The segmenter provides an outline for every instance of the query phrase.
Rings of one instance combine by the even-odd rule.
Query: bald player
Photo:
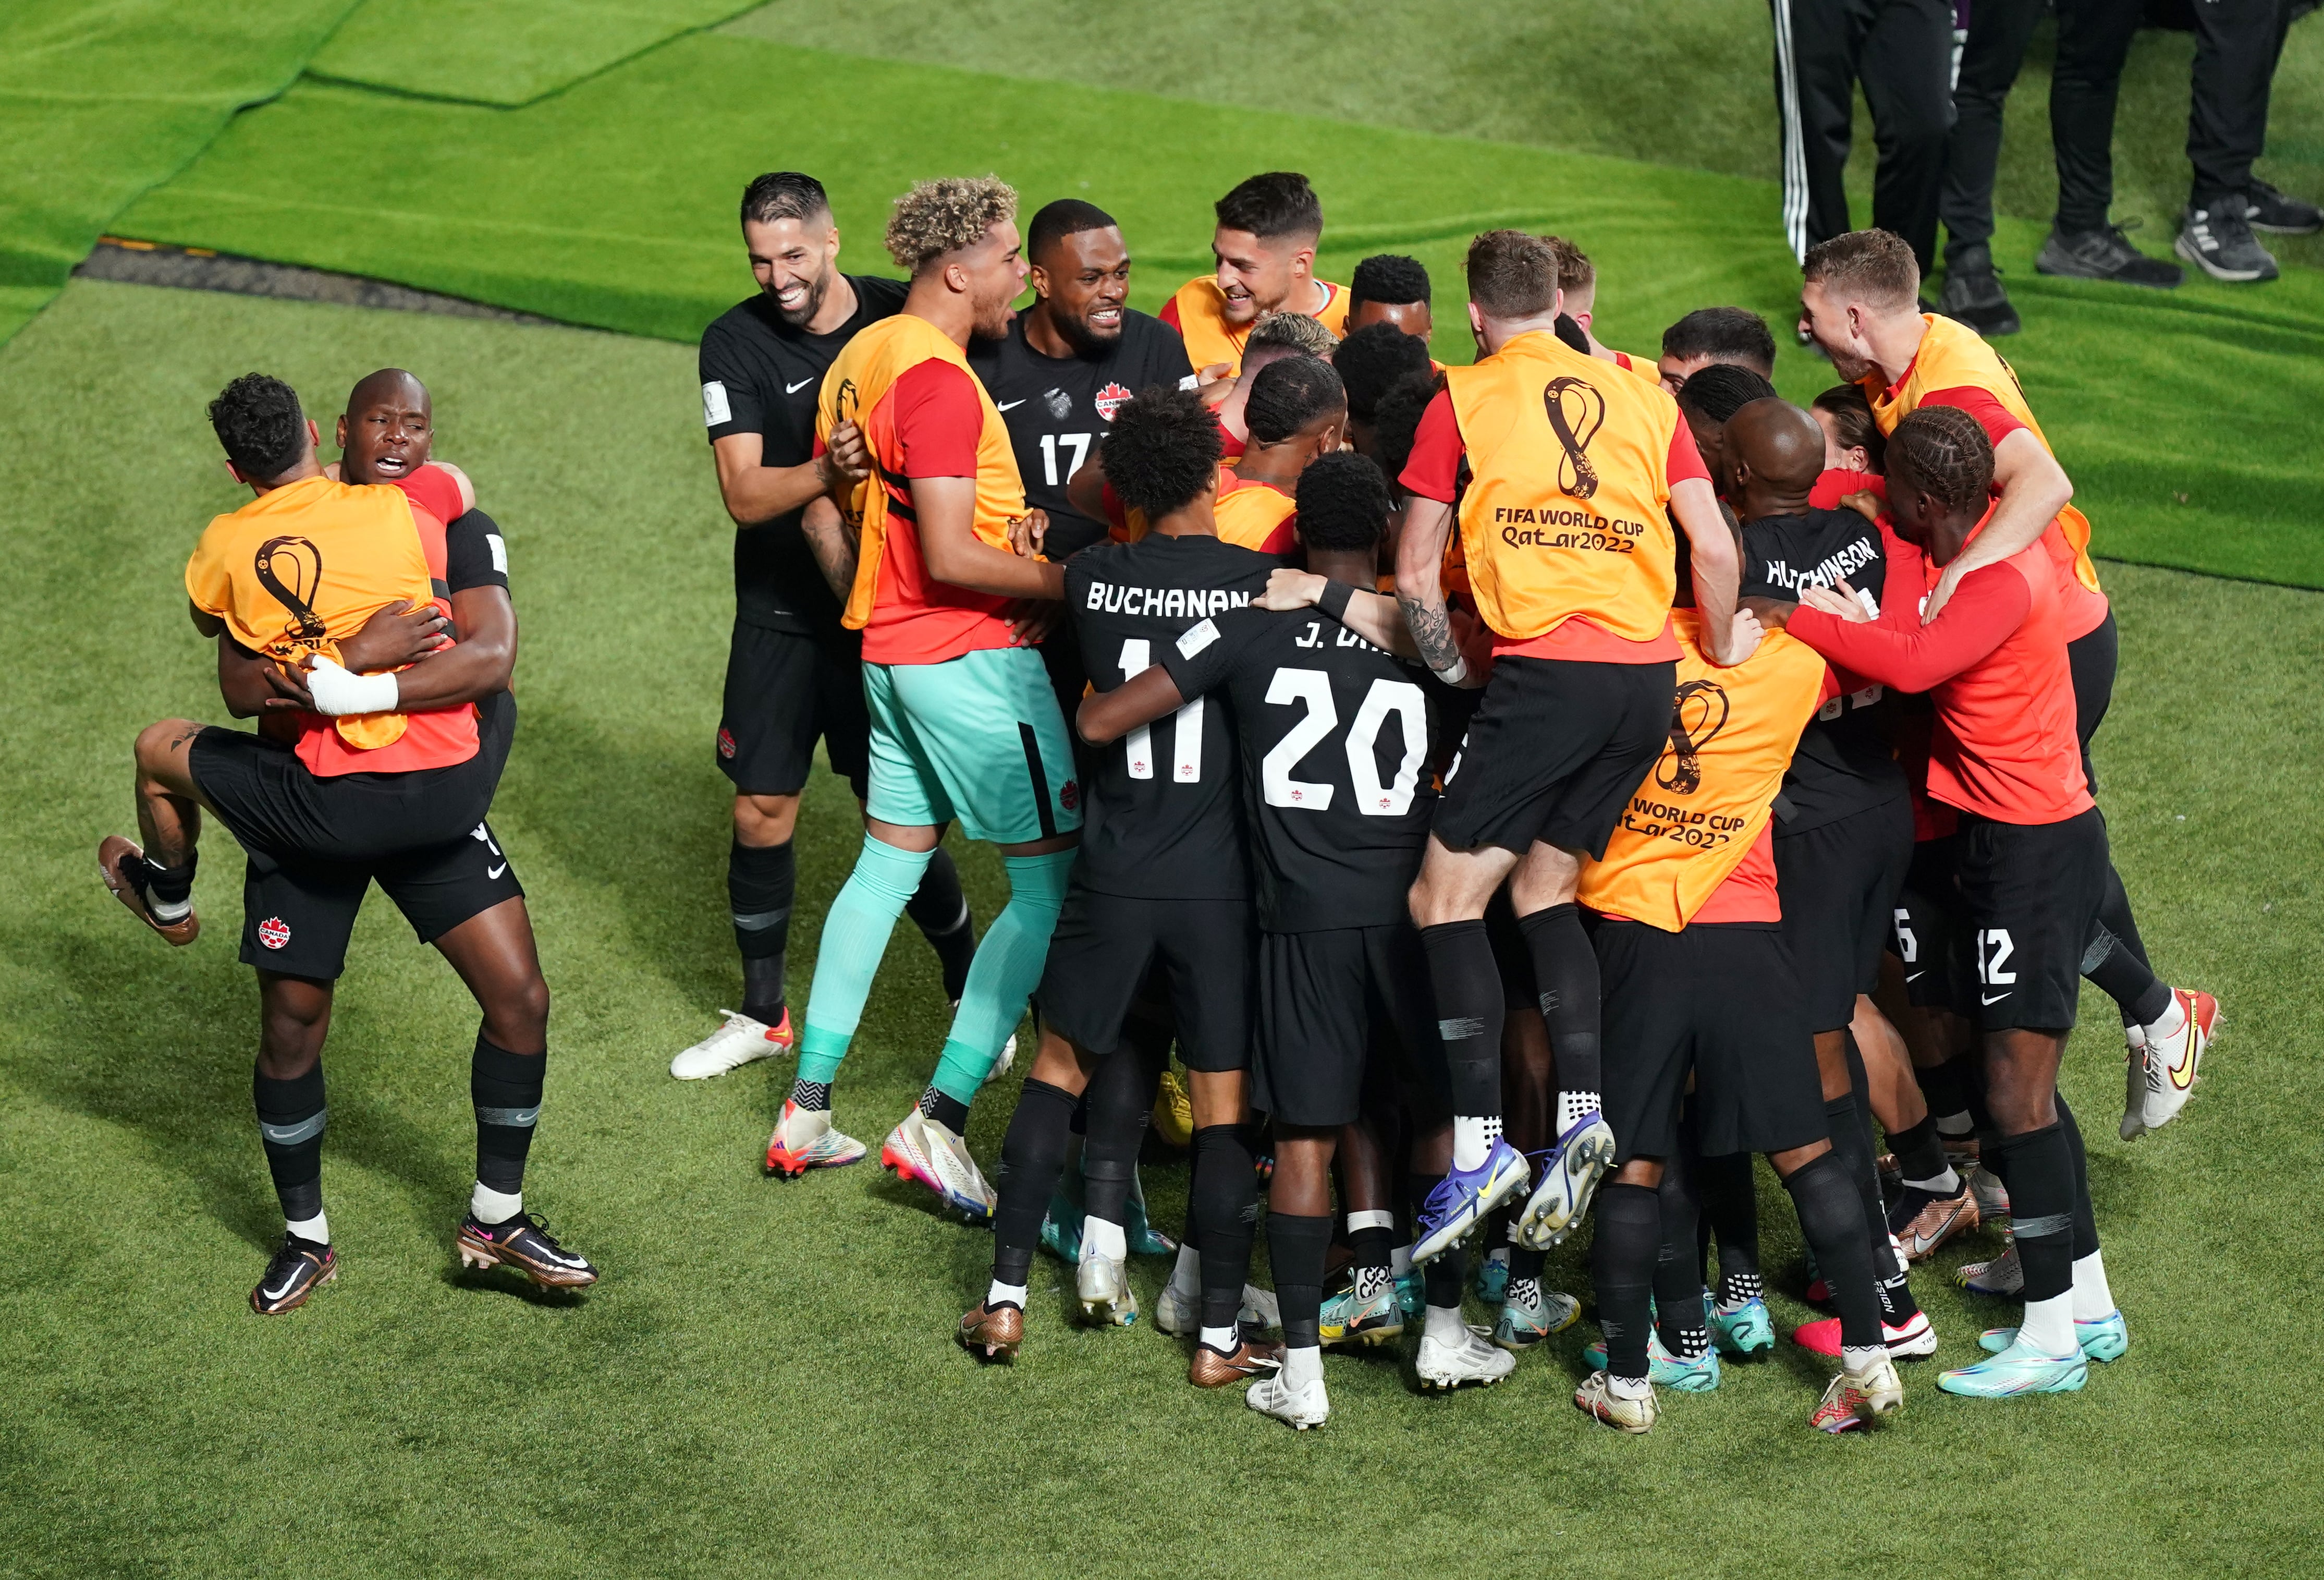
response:
[[[1322,205],[1305,174],[1278,171],[1255,175],[1239,184],[1215,204],[1214,273],[1190,281],[1175,294],[1160,316],[1180,332],[1193,364],[1208,377],[1214,367],[1228,374],[1238,372],[1251,329],[1263,313],[1282,310],[1314,316],[1336,336],[1345,330],[1349,301],[1343,287],[1315,278],[1313,268],[1323,225]]]
[[[1425,266],[1413,257],[1396,254],[1376,254],[1360,262],[1351,276],[1345,329],[1351,335],[1376,323],[1388,323],[1426,346],[1433,333],[1430,278]]]

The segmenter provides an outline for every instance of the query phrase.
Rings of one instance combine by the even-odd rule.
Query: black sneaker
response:
[[[2175,264],[2149,257],[2136,250],[2127,239],[2126,226],[2112,226],[2095,231],[2064,233],[2053,228],[2034,264],[2038,273],[2098,280],[2159,289],[2174,288],[2183,281],[2184,272]]]
[[[526,1213],[497,1224],[484,1224],[472,1212],[464,1217],[456,1234],[456,1247],[464,1267],[487,1269],[496,1265],[508,1265],[543,1288],[578,1288],[595,1284],[600,1275],[584,1258],[565,1251],[548,1232],[546,1223],[538,1214]]]
[[[274,1253],[260,1283],[253,1289],[250,1298],[252,1308],[260,1315],[281,1315],[303,1305],[319,1285],[336,1279],[336,1255],[332,1246],[302,1239],[286,1230],[281,1245]]]
[[[2204,208],[2188,208],[2174,247],[2178,254],[2216,280],[2229,282],[2257,282],[2275,280],[2280,273],[2275,259],[2256,241],[2243,211],[2249,205],[2241,195],[2232,195]]]
[[[1967,325],[1987,338],[2018,333],[2023,325],[1993,267],[1988,249],[1979,246],[1963,249],[1959,258],[1949,261],[1943,289],[1935,310],[1939,314]]]
[[[2301,236],[2314,234],[2324,227],[2324,210],[2312,203],[2290,197],[2255,177],[2247,192],[2246,222],[2252,229],[2273,234]]]

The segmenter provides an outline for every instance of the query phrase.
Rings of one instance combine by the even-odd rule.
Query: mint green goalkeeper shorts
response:
[[[1081,795],[1068,739],[1043,660],[1035,648],[982,649],[937,664],[863,664],[863,686],[871,722],[867,812],[874,819],[903,826],[930,826],[957,819],[969,837],[1001,845],[1034,842],[1079,828]]]

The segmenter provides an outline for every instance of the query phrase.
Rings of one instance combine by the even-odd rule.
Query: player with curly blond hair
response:
[[[969,341],[1004,335],[1025,276],[1013,189],[993,178],[923,181],[897,200],[884,242],[911,279],[902,310],[862,330],[835,358],[824,380],[816,420],[819,451],[844,422],[859,428],[871,474],[836,494],[854,558],[842,624],[862,633],[863,687],[871,719],[866,836],[855,867],[825,920],[801,1036],[798,1081],[767,1150],[768,1167],[788,1177],[858,1160],[866,1149],[833,1128],[829,1097],[891,930],[951,823],[1001,847],[1012,894],[976,948],[937,1067],[919,1103],[888,1135],[881,1162],[981,1222],[990,1217],[994,1197],[964,1141],[968,1105],[997,1061],[1039,978],[1079,838],[1079,791],[1062,716],[1019,605],[1062,598],[1063,570],[1011,543],[1036,539],[1007,428],[965,358]]]

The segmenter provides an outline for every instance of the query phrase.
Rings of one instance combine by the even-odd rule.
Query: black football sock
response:
[[[2095,920],[2080,966],[2080,974],[2116,1002],[2126,1024],[2146,1025],[2161,1018],[2170,1008],[2172,989],[2155,976],[2149,964],[2102,923]]]
[[[491,1042],[480,1030],[473,1051],[471,1086],[476,1131],[476,1181],[488,1191],[520,1197],[526,1161],[540,1114],[547,1055],[515,1055]]]
[[[1451,1071],[1451,1092],[1455,1115],[1499,1121],[1502,1113],[1500,1041],[1505,1013],[1504,994],[1483,920],[1480,919],[1445,923],[1420,929],[1439,1019],[1439,1030]]]
[[[1914,1074],[1929,1113],[1941,1138],[1958,1142],[1968,1140],[1977,1128],[1969,1113],[1969,1104],[1961,1069],[1962,1059],[1949,1059],[1943,1064],[1932,1067],[1914,1067]]]
[[[1395,1229],[1386,1226],[1371,1225],[1351,1229],[1347,1236],[1351,1280],[1359,1297],[1368,1298],[1388,1288],[1393,1280],[1392,1254],[1395,1240]]]
[[[1694,1168],[1700,1212],[1717,1239],[1720,1302],[1731,1308],[1762,1296],[1764,1289],[1760,1267],[1757,1204],[1751,1154],[1744,1153],[1697,1160]]]
[[[2075,1188],[2071,1252],[2072,1260],[2078,1262],[2101,1250],[2095,1221],[2093,1204],[2089,1187],[2086,1155],[2082,1136],[2073,1114],[2061,1092],[2053,1099],[2061,1130],[2067,1140]]]
[[[164,866],[148,857],[144,859],[144,875],[149,900],[171,908],[182,906],[189,902],[198,863],[198,850],[188,851],[183,863],[175,866]]]
[[[1428,1262],[1421,1270],[1425,1305],[1430,1307],[1458,1310],[1462,1305],[1466,1264],[1463,1248],[1456,1245]]]
[[[1676,1153],[1665,1161],[1664,1178],[1657,1191],[1662,1238],[1652,1279],[1656,1322],[1665,1346],[1673,1355],[1688,1362],[1701,1359],[1710,1347],[1700,1256],[1697,1250],[1698,1187],[1689,1159]]]
[[[788,925],[795,895],[796,870],[793,845],[788,841],[772,846],[748,846],[736,840],[730,847],[728,879],[731,917],[744,975],[742,1013],[770,1026],[779,1024],[786,1006],[785,973]]]
[[[2003,1159],[2012,1205],[2012,1233],[2024,1277],[2024,1298],[2029,1303],[2069,1293],[2071,1286],[2073,1225],[2076,1206],[2071,1149],[2060,1123],[2003,1139],[1994,1150]]]
[[[1115,1224],[1123,1224],[1141,1144],[1148,1124],[1156,1086],[1155,1073],[1133,1049],[1125,1049],[1098,1062],[1084,1098],[1086,1137],[1083,1156],[1084,1205],[1086,1215]]]
[[[918,1104],[918,1111],[925,1118],[936,1120],[957,1135],[964,1135],[969,1112],[968,1106],[932,1085],[925,1088]]]
[[[1553,1124],[1560,1136],[1585,1113],[1599,1108],[1601,1086],[1600,986],[1599,963],[1576,905],[1568,902],[1520,917],[1518,922],[1529,947],[1539,1000],[1553,1050],[1559,1091],[1559,1111]]]
[[[977,946],[973,920],[954,861],[946,849],[940,845],[934,851],[915,893],[906,905],[906,911],[938,955],[942,971],[945,995],[949,1002],[961,998]]]
[[[1028,1285],[1030,1263],[1048,1204],[1062,1172],[1076,1098],[1054,1085],[1030,1078],[1025,1081],[1005,1134],[995,1179],[993,1281],[1015,1288]]]
[[[1190,1216],[1200,1229],[1199,1256],[1203,1298],[1202,1326],[1213,1328],[1235,1326],[1241,1304],[1256,1230],[1257,1185],[1251,1152],[1242,1125],[1219,1124],[1197,1128],[1192,1139],[1194,1157],[1190,1185]]]
[[[1642,1186],[1616,1183],[1601,1185],[1596,1197],[1592,1265],[1600,1326],[1608,1354],[1608,1372],[1616,1378],[1644,1379],[1648,1376],[1649,1303],[1661,1242],[1661,1210],[1656,1191]]]
[[[828,1112],[831,1106],[831,1084],[827,1082],[813,1082],[803,1079],[795,1079],[790,1102],[805,1112]]]
[[[1545,1265],[1547,1252],[1513,1244],[1509,1247],[1508,1277],[1511,1285],[1522,1280],[1539,1282]]]
[[[1834,1149],[1794,1170],[1784,1183],[1794,1202],[1803,1234],[1840,1317],[1842,1346],[1860,1350],[1882,1346],[1881,1315],[1859,1191]]]
[[[1891,1326],[1902,1327],[1918,1309],[1905,1278],[1905,1269],[1895,1254],[1889,1240],[1886,1209],[1879,1190],[1877,1169],[1854,1093],[1827,1102],[1826,1108],[1833,1156],[1857,1192],[1858,1199],[1858,1221],[1866,1224],[1865,1252],[1877,1288],[1881,1315]],[[1829,1288],[1838,1291],[1830,1269],[1825,1267],[1818,1252],[1818,1267]]]
[[[319,1162],[327,1121],[324,1073],[319,1060],[306,1074],[289,1079],[272,1079],[254,1068],[253,1095],[263,1147],[286,1223],[309,1223],[323,1214]]]
[[[2116,939],[2116,946],[2151,968],[2151,963],[2136,924],[2127,892],[2116,868],[2110,864],[2096,923]],[[2125,1005],[2123,1012],[2126,1023],[2129,1022],[2130,1010]],[[2143,1025],[2154,1017],[2136,1022]]]
[[[1268,1236],[1275,1289],[1278,1299],[1285,1347],[1288,1349],[1314,1348],[1320,1344],[1320,1312],[1324,1267],[1333,1224],[1330,1215],[1301,1215],[1270,1211],[1268,1219]]]
[[[1904,1130],[1891,1133],[1887,1138],[1904,1182],[1934,1194],[1950,1175],[1957,1178],[1946,1157],[1933,1114],[1925,1114],[1921,1122]]]

